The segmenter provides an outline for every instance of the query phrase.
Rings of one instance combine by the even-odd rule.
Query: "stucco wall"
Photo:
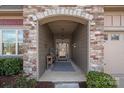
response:
[[[75,63],[76,64],[86,73],[87,72],[87,68],[88,60],[87,61],[88,55],[87,54],[88,50],[87,52],[88,47],[87,36],[88,36],[87,32],[88,33],[86,24],[85,26],[80,24],[77,29],[73,32],[72,39],[72,44],[76,43],[74,44],[77,46],[72,48],[72,53],[73,57],[72,57]]]
[[[53,40],[53,35],[51,31],[50,30],[47,25],[39,25],[39,66],[38,64],[39,70],[39,75],[41,76],[44,71],[45,71],[46,67],[46,54],[47,56],[49,52],[49,48],[53,48],[53,43],[54,45]]]

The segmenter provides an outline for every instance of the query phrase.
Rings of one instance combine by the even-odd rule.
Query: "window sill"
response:
[[[0,55],[0,58],[8,58],[8,57],[12,58],[19,57],[23,57],[23,54],[15,55],[11,54],[13,55]]]

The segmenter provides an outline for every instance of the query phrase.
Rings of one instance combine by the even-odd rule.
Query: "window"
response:
[[[119,34],[112,34],[111,36],[111,40],[119,40]]]
[[[11,55],[16,54],[23,54],[23,31],[21,30],[13,29],[9,30],[11,29],[2,29],[4,30],[0,30],[0,38],[1,36],[0,41],[0,54],[6,55],[10,55],[13,54]]]
[[[108,34],[104,34],[104,40],[108,40]]]

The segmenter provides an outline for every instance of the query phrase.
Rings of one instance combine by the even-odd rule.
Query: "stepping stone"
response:
[[[55,88],[79,88],[79,83],[55,83]]]

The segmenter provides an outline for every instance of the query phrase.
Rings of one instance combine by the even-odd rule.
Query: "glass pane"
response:
[[[112,34],[111,36],[111,40],[119,40],[119,34]]]
[[[19,30],[18,33],[18,37],[19,43],[23,43],[23,30]]]
[[[3,30],[3,42],[6,43],[4,42],[9,43],[16,43],[16,31],[14,30]]]
[[[18,33],[18,52],[19,54],[23,54],[24,53],[23,42],[24,37],[23,34],[23,30],[19,30]]]
[[[20,54],[24,54],[24,52],[23,43],[18,43],[18,49],[19,47],[18,53]]]
[[[16,30],[4,30],[2,31],[3,37],[3,46],[2,44],[3,48],[3,54],[9,55],[10,54],[16,54]]]
[[[10,55],[11,54],[15,54],[16,53],[15,49],[16,51],[16,43],[3,43],[3,54]]]

